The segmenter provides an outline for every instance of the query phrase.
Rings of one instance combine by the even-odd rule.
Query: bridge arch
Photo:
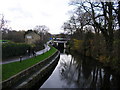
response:
[[[60,48],[58,47],[66,48],[67,44],[67,43],[69,39],[65,38],[53,38],[53,44],[56,46],[54,47]]]

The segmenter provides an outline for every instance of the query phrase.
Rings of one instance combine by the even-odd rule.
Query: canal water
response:
[[[89,57],[85,57],[78,54],[73,53],[73,54],[66,54],[64,49],[60,56],[60,60],[59,60],[58,64],[51,75],[44,83],[39,89],[44,88],[98,88],[106,88],[104,89],[113,88],[120,88],[120,78],[115,76],[115,75],[106,68],[103,68],[102,64],[98,62],[99,61],[93,59]]]

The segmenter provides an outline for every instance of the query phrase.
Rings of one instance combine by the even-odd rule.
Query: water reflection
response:
[[[43,84],[41,88],[95,88],[96,89],[100,88],[104,89],[115,88],[120,88],[120,78],[115,76],[110,72],[109,72],[107,68],[102,68],[102,65],[96,60],[95,60],[91,58],[82,56],[78,54],[68,54],[68,55],[64,53],[64,54],[62,53],[60,57],[60,60],[57,66],[52,74],[47,81]]]

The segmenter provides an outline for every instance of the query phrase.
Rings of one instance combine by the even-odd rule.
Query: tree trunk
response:
[[[113,49],[113,40],[112,39],[108,37],[107,39],[106,37],[106,56],[110,58],[111,59],[112,59]]]
[[[118,18],[117,16],[118,20],[119,26],[119,32],[120,30],[120,0],[118,3]]]
[[[113,30],[113,22],[112,9],[113,5],[112,2],[107,3],[108,5],[108,9],[109,13],[108,11],[109,16],[108,25],[108,35],[109,35],[108,39],[106,43],[107,43],[107,47],[106,47],[108,51],[108,55],[110,58],[111,59],[112,59],[113,49],[113,43],[114,39]]]

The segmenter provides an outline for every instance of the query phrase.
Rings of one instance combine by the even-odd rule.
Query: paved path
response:
[[[14,57],[16,58],[12,58],[2,62],[0,62],[0,64],[7,64],[8,63],[20,61],[20,58],[18,57]],[[40,55],[50,50],[50,47],[48,45],[44,45],[45,47],[45,49],[41,50],[37,52],[36,51],[36,56]],[[24,56],[23,55],[22,60],[25,60],[29,58],[33,57],[33,55],[29,56]]]

